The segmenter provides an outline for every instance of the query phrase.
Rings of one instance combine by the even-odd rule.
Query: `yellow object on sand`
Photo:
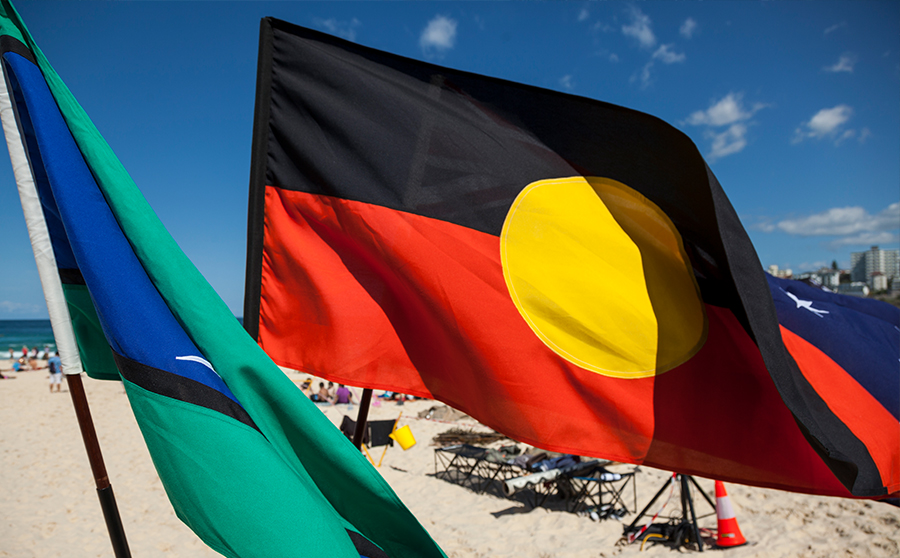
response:
[[[393,431],[389,436],[400,444],[403,450],[407,450],[416,444],[416,441],[408,425],[404,425],[404,426]]]

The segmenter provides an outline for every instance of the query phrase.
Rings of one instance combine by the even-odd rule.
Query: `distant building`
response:
[[[767,270],[769,274],[775,277],[782,278],[792,278],[792,269],[787,269],[781,270],[778,265],[772,265],[768,266]]]
[[[837,291],[840,281],[841,271],[828,268],[822,268],[817,271],[807,272],[801,273],[793,278],[803,281],[804,280],[809,280],[815,284],[825,287],[832,291]]]
[[[888,290],[889,286],[889,282],[888,277],[879,271],[876,271],[871,275],[869,283],[870,286],[873,291],[884,291]]]
[[[882,250],[873,245],[868,251],[851,253],[851,281],[856,282],[865,282],[873,290],[885,290],[892,280],[900,277],[900,250]],[[878,281],[878,288],[873,282]],[[875,280],[874,277],[883,277]]]
[[[836,290],[840,283],[841,270],[833,270],[829,268],[824,268],[818,272],[818,275],[822,284],[832,290]]]

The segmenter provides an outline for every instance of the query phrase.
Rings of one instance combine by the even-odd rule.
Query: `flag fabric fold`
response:
[[[23,144],[63,285],[76,285],[76,301],[65,292],[74,323],[78,311],[103,334],[86,345],[79,341],[86,370],[100,376],[121,378],[155,465],[177,515],[208,545],[227,557],[274,556],[443,556],[440,549],[369,463],[258,347],[166,232],[117,159],[40,52],[9,2],[3,0],[0,27],[5,84],[14,111],[18,136],[6,136]]]
[[[897,420],[881,432],[863,435],[837,407],[840,394],[821,389],[817,367],[798,362],[785,345],[769,285],[749,238],[719,183],[687,136],[657,118],[618,106],[402,58],[273,19],[262,22],[250,190],[245,326],[278,364],[355,385],[440,399],[515,439],[552,450],[643,464],[734,482],[819,494],[878,497],[899,491]],[[860,384],[877,399],[897,400],[889,382]],[[896,353],[896,337],[879,350]]]

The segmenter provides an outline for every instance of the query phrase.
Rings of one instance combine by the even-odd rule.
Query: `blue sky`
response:
[[[762,262],[802,271],[837,262],[848,267],[851,253],[875,245],[896,250],[900,228],[900,1],[758,1],[727,2],[165,2],[16,2],[17,9],[45,54],[113,148],[174,238],[237,315],[241,313],[244,281],[246,218],[259,25],[260,17],[273,16],[397,54],[626,106],[661,118],[688,134],[706,157],[749,232]],[[0,319],[46,318],[46,311],[10,166],[0,162]]]

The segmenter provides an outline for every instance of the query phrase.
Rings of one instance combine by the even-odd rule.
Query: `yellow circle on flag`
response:
[[[618,378],[641,378],[663,373],[687,361],[701,348],[706,339],[707,320],[698,286],[679,232],[665,213],[654,203],[627,185],[608,178],[577,177],[535,181],[520,192],[508,212],[501,233],[501,259],[506,283],[515,306],[537,336],[558,355],[583,369]]]

